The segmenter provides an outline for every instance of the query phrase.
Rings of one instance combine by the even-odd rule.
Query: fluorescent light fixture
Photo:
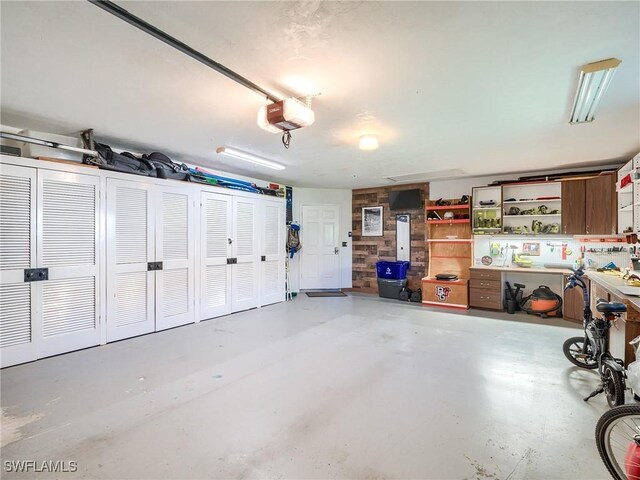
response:
[[[368,151],[377,149],[379,147],[379,143],[377,135],[373,134],[364,134],[359,137],[359,148],[362,150]]]
[[[249,162],[258,165],[277,170],[284,170],[286,166],[271,161],[250,153],[246,152],[230,147],[225,146],[223,147],[219,147],[216,149],[216,153],[225,155]]]
[[[595,111],[600,103],[603,96],[606,91],[617,68],[622,61],[618,59],[613,58],[584,65],[581,70],[578,86],[570,119],[570,124],[590,122],[594,120]]]

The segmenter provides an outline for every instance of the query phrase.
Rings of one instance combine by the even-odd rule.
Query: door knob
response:
[[[339,248],[338,247],[334,247],[334,254],[336,254],[336,256],[339,252]]]

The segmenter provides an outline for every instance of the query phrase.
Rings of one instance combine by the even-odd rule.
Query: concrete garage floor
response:
[[[563,340],[580,332],[563,321],[531,323],[531,318],[504,320],[465,315],[361,295],[338,298],[309,298],[303,295],[289,302],[2,370],[2,465],[8,460],[61,460],[78,462],[78,473],[3,474],[3,478],[302,478],[548,479],[609,478],[594,444],[594,424],[607,407],[603,395],[586,403],[581,400],[598,383],[594,373],[573,368],[560,352]]]

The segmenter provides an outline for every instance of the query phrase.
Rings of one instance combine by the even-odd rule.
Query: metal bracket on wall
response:
[[[24,282],[44,281],[48,280],[48,268],[36,268],[32,269],[24,269]]]

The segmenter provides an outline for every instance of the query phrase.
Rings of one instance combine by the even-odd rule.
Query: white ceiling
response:
[[[290,77],[298,76],[315,85],[322,95],[315,99],[316,124],[294,132],[290,150],[283,149],[279,136],[257,128],[255,115],[265,99],[87,2],[0,2],[1,21],[1,103],[3,124],[66,133],[92,127],[100,137],[135,150],[155,149],[182,155],[182,160],[221,170],[303,186],[348,188],[389,184],[388,177],[461,169],[468,175],[537,170],[629,158],[640,150],[640,2],[116,2],[123,7],[274,93],[291,93]],[[622,62],[593,124],[571,125],[567,123],[581,64],[617,56]],[[287,165],[282,173],[216,156],[216,146],[232,145]],[[373,152],[358,151],[358,135],[367,131],[379,134],[381,147]]]

